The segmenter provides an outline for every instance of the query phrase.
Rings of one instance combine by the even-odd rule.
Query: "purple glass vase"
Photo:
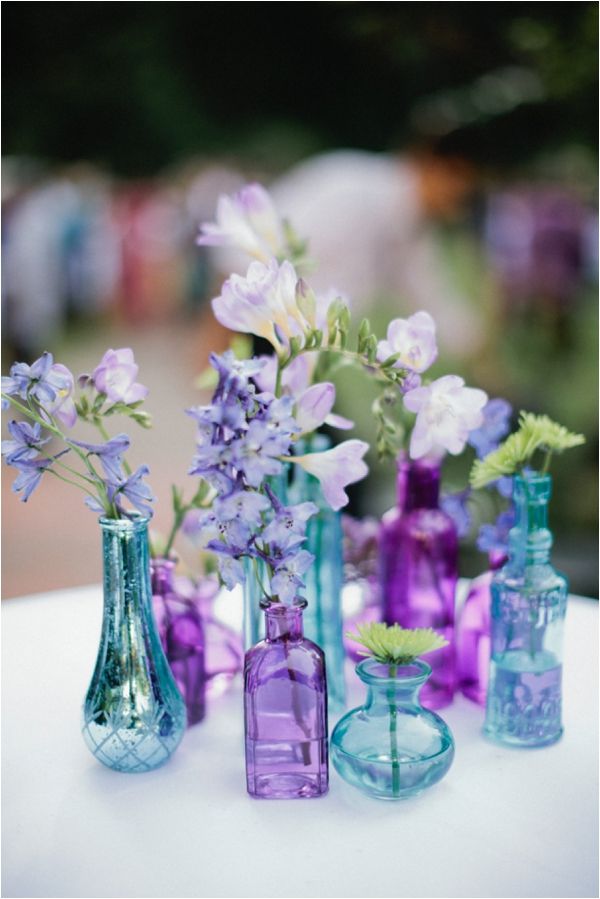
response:
[[[436,460],[408,460],[402,457],[398,462],[398,506],[383,515],[380,536],[380,565],[384,619],[389,624],[397,623],[406,628],[431,627],[445,636],[450,645],[424,657],[432,667],[432,675],[423,688],[421,696],[424,705],[431,709],[443,708],[452,701],[455,690],[454,610],[457,573],[458,540],[454,522],[439,506],[440,462]]]
[[[151,559],[151,577],[153,600],[153,610],[160,639],[174,678],[186,704],[188,727],[203,720],[205,713],[205,651],[204,630],[201,616],[194,602],[178,594],[174,587],[174,571],[176,563],[172,560],[163,558]]]
[[[486,703],[491,647],[491,595],[490,590],[493,572],[502,566],[506,560],[506,554],[498,552],[490,552],[489,557],[490,569],[473,580],[459,617],[456,630],[456,655],[458,687],[464,696],[476,703],[485,707]]]
[[[179,576],[174,579],[175,590],[178,594],[194,604],[198,610],[203,624],[204,638],[205,693],[208,701],[225,693],[231,686],[235,677],[243,671],[243,654],[241,634],[237,633],[216,617],[214,606],[220,589],[218,579],[213,576],[206,576],[195,582],[187,577]]]
[[[253,798],[278,799],[315,798],[328,791],[327,691],[324,654],[318,646],[303,636],[302,614],[307,602],[298,597],[291,606],[266,600],[261,603],[266,619],[266,637],[245,654],[245,692],[244,696],[247,790]]]

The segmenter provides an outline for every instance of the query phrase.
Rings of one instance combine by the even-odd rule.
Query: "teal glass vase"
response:
[[[133,773],[150,771],[165,763],[180,743],[186,729],[186,706],[174,680],[160,642],[152,611],[147,519],[137,515],[128,519],[99,519],[102,532],[104,609],[99,650],[93,676],[84,701],[82,734],[88,747],[98,761],[114,770]]]
[[[304,576],[305,588],[302,592],[308,604],[304,614],[304,630],[306,637],[321,647],[326,657],[329,707],[333,711],[341,711],[346,705],[345,664],[345,649],[343,639],[342,594],[344,579],[343,537],[341,513],[333,510],[323,498],[319,481],[298,465],[293,465],[293,476],[288,492],[290,502],[297,503],[310,501],[318,506],[319,512],[308,520],[304,547],[316,558]],[[331,447],[331,441],[325,435],[315,434],[310,440],[298,445],[297,452],[322,452]]]
[[[308,604],[304,614],[304,632],[306,637],[322,649],[326,656],[329,706],[332,711],[341,711],[345,706],[344,648],[341,600],[344,575],[343,560],[343,537],[340,513],[332,510],[324,501],[318,480],[307,473],[298,465],[291,466],[292,481],[288,481],[290,470],[289,464],[280,475],[269,479],[269,485],[283,504],[288,504],[312,501],[319,507],[319,513],[308,520],[304,548],[314,555],[315,560],[304,576],[305,588],[302,593]],[[256,565],[261,582],[267,583],[268,579],[264,562],[245,559],[246,576],[244,590],[243,620],[244,646],[246,651],[264,638],[264,624],[260,603],[264,598],[257,575]],[[323,451],[332,444],[326,436],[317,434],[309,441],[297,442],[297,453]]]
[[[550,562],[552,535],[547,526],[548,503],[551,495],[551,477],[533,472],[514,479],[513,497],[516,510],[516,524],[509,534],[509,554],[507,563],[493,575],[491,587],[491,657],[484,734],[497,742],[518,747],[539,747],[555,743],[562,735],[562,643],[568,592],[567,579],[553,568]]]
[[[432,673],[431,667],[421,659],[408,664],[391,666],[368,657],[357,665],[356,672],[369,689],[364,705],[349,712],[338,721],[331,736],[331,760],[336,770],[345,781],[371,797],[386,800],[398,800],[412,797],[432,786],[445,776],[454,759],[454,740],[448,727],[438,714],[421,706],[418,693]]]

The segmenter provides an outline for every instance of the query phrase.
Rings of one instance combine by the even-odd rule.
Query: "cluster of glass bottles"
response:
[[[383,618],[406,627],[432,627],[446,635],[452,645],[428,659],[390,668],[368,658],[357,665],[357,674],[369,689],[365,704],[341,717],[331,736],[332,763],[343,778],[372,797],[395,800],[415,795],[440,780],[451,766],[455,745],[446,723],[431,710],[450,703],[456,685],[475,702],[486,703],[485,734],[494,740],[517,746],[542,746],[555,742],[562,733],[561,704],[562,638],[568,583],[550,564],[552,537],[546,522],[551,486],[550,476],[532,474],[515,478],[514,499],[518,520],[510,534],[508,560],[493,559],[496,569],[473,582],[454,641],[454,593],[456,582],[456,535],[451,520],[438,508],[439,464],[401,461],[399,468],[399,508],[383,517],[380,545]],[[104,563],[104,614],[97,662],[84,705],[83,737],[98,761],[118,771],[145,772],[166,762],[183,737],[185,726],[203,720],[207,690],[222,689],[240,667],[241,653],[236,637],[210,615],[215,583],[186,591],[175,585],[173,560],[148,558],[147,521],[136,515],[128,520],[101,519]],[[247,789],[256,798],[315,798],[328,791],[328,745],[327,732],[329,655],[303,633],[304,598],[297,598],[291,606],[263,598],[264,635],[245,652],[244,693]],[[329,564],[341,546],[336,524],[324,511],[309,548],[318,556],[312,591],[322,600],[308,621],[335,619],[325,600],[337,596],[336,631],[328,631],[329,644],[341,645],[340,605],[341,563]],[[295,486],[294,502],[315,496],[301,478]]]

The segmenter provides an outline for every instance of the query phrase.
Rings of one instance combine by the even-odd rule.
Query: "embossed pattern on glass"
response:
[[[85,742],[98,761],[115,770],[134,773],[149,771],[165,763],[182,740],[186,724],[185,703],[176,686],[160,643],[151,608],[151,592],[147,529],[147,520],[140,516],[130,519],[102,519],[104,608],[100,644],[94,673],[84,702],[82,731]]]
[[[559,739],[562,733],[562,642],[568,590],[567,580],[550,565],[552,535],[547,526],[547,507],[551,492],[551,476],[534,474],[515,478],[514,499],[517,511],[517,522],[509,537],[509,559],[505,566],[493,575],[491,590],[491,660],[484,732],[494,740],[516,746],[533,747],[548,745]]]
[[[390,676],[389,666],[372,659],[366,659],[357,665],[356,672],[369,689],[364,705],[349,712],[336,724],[331,737],[331,755],[333,765],[344,780],[368,795],[378,799],[397,800],[411,797],[434,785],[448,772],[454,756],[454,740],[448,727],[439,715],[421,706],[419,692],[431,674],[431,666],[421,660],[397,667],[395,676]]]
[[[306,604],[301,598],[291,607],[278,603],[263,602],[266,620],[266,638],[246,653],[244,703],[247,789],[252,798],[287,799],[315,798],[328,792],[327,691],[324,656],[320,648],[302,635],[302,611]]]
[[[453,699],[456,683],[454,634],[455,593],[457,580],[458,542],[455,525],[448,515],[439,508],[440,464],[434,461],[424,459],[413,461],[401,458],[398,467],[398,506],[383,516],[380,537],[380,566],[384,621],[389,624],[397,623],[406,628],[432,627],[446,638],[448,646],[425,657],[432,667],[433,674],[422,690],[422,701],[428,708],[437,709],[448,705]]]

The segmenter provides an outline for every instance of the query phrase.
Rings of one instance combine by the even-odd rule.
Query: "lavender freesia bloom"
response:
[[[138,368],[131,348],[122,348],[117,350],[108,349],[92,374],[92,380],[98,392],[105,394],[110,402],[115,403],[119,402],[130,404],[143,400],[148,395],[148,388],[135,382],[138,372]]]
[[[270,196],[263,186],[257,183],[250,183],[232,196],[222,195],[218,199],[216,215],[216,223],[204,223],[201,227],[201,232],[196,241],[198,245],[211,246],[218,246],[222,245],[235,247],[264,262],[277,255],[283,250],[284,241],[282,224]]]
[[[277,351],[289,343],[290,337],[302,334],[308,326],[296,303],[296,286],[298,277],[292,264],[286,260],[280,264],[273,258],[268,265],[258,262],[251,263],[245,277],[234,274],[224,282],[220,295],[212,301],[213,312],[220,323],[232,330],[261,336],[268,340]]]
[[[422,373],[432,365],[438,354],[435,332],[436,328],[434,320],[430,314],[424,311],[419,311],[406,319],[398,318],[389,323],[387,333],[387,339],[379,341],[377,351],[377,358],[381,363],[393,355],[400,356],[393,367],[400,368],[405,368],[413,372]]]
[[[337,511],[348,503],[348,497],[344,489],[348,485],[362,479],[368,474],[368,467],[362,458],[370,447],[366,442],[357,440],[348,440],[326,451],[292,457],[289,461],[299,465],[307,472],[317,478],[320,482],[324,497],[330,506]]]
[[[410,447],[410,456],[415,460],[427,455],[442,456],[446,450],[454,455],[461,453],[469,437],[469,432],[481,426],[483,419],[482,410],[487,401],[487,395],[483,390],[466,387],[463,379],[453,375],[447,375],[433,381],[430,385],[413,389],[404,395],[404,404],[407,409],[418,414],[411,436]]]

